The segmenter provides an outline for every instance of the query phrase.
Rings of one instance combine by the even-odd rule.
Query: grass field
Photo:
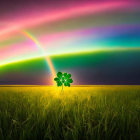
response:
[[[82,86],[78,87],[64,88],[64,92],[62,94],[60,88],[52,87],[38,86],[28,87],[0,87],[0,140],[64,140],[105,140],[122,140],[139,140],[140,138],[140,86],[88,86],[90,87]]]

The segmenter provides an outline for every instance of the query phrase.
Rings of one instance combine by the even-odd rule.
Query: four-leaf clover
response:
[[[58,87],[61,86],[62,86],[62,90],[63,88],[63,83],[65,87],[66,86],[70,87],[70,83],[73,83],[73,80],[71,78],[71,74],[59,72],[58,71],[57,76],[58,77],[54,78],[54,81],[56,81]]]

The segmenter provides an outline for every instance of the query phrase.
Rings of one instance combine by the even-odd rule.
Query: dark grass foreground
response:
[[[68,88],[64,89],[64,93],[60,94],[61,89],[56,88],[52,87],[0,87],[0,140],[64,140],[105,140],[140,140],[140,86],[134,86],[96,86],[94,87],[76,87]]]

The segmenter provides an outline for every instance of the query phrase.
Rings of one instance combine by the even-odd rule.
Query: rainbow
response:
[[[45,58],[46,61],[49,67],[53,78],[57,75],[56,74],[54,66],[49,56],[48,55],[46,56],[45,52],[41,44],[40,43],[32,34],[25,30],[21,30],[20,32],[29,39],[33,41],[33,43],[37,46],[39,50]]]
[[[135,1],[131,2],[127,0],[124,2],[120,1],[96,2],[98,1],[90,2],[75,2],[71,5],[69,5],[70,1],[66,1],[66,6],[62,6],[56,5],[57,8],[51,7],[48,6],[48,3],[41,5],[37,5],[38,10],[34,9],[35,8],[26,6],[27,10],[18,8],[10,14],[8,13],[3,15],[0,19],[0,69],[5,69],[9,64],[14,65],[13,63],[20,63],[29,60],[37,59],[41,57],[45,58],[46,64],[49,68],[51,74],[50,76],[54,77],[56,73],[55,71],[60,71],[58,70],[66,71],[71,67],[77,68],[76,60],[72,59],[75,55],[71,57],[72,62],[67,62],[67,60],[62,58],[68,57],[71,55],[76,54],[79,56],[85,55],[88,53],[94,53],[93,56],[98,52],[125,51],[140,51],[140,21],[138,17],[140,12],[139,7],[140,3]],[[53,64],[52,61],[52,57],[53,59]]]

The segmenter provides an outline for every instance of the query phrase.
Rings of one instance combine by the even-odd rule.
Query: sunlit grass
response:
[[[4,140],[8,139],[13,140],[29,140],[52,139],[56,140],[63,139],[67,139],[71,140],[76,139],[90,140],[97,139],[112,139],[110,140],[119,139],[133,139],[131,140],[139,139],[140,135],[140,86],[88,86],[70,87],[65,87],[62,93],[61,88],[50,86],[51,87],[40,86],[36,87],[32,87],[0,87],[0,140]]]

